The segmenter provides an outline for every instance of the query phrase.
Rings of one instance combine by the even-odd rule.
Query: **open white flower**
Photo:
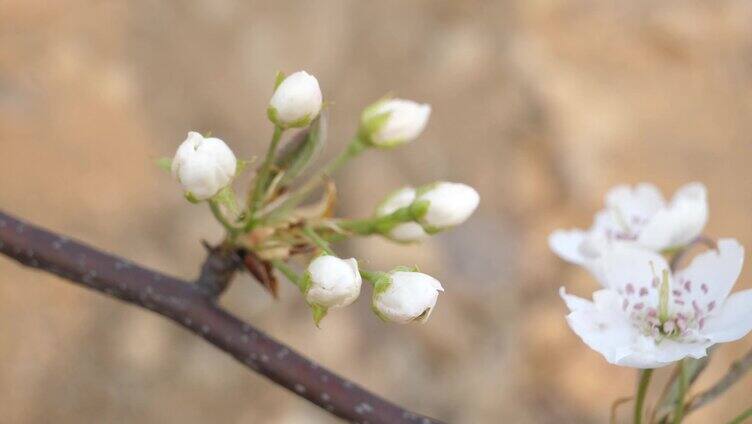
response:
[[[298,71],[286,77],[275,90],[269,104],[268,113],[271,120],[276,124],[286,128],[291,127],[304,127],[317,117],[322,107],[322,95],[319,84],[316,78],[304,71]]]
[[[438,230],[443,229],[461,224],[469,218],[478,206],[480,198],[478,192],[470,186],[460,183],[442,182],[438,182],[426,188],[423,192],[419,194],[417,200],[427,202],[428,206],[425,214],[421,219],[421,223],[430,228]]]
[[[410,206],[414,201],[416,197],[416,190],[411,187],[404,187],[392,193],[377,207],[376,214],[379,217],[388,215],[393,213],[399,209]],[[388,232],[387,236],[393,240],[406,243],[422,241],[429,237],[421,225],[415,222],[406,222],[397,225]]]
[[[378,283],[375,287],[372,306],[375,313],[384,320],[400,323],[416,322],[426,322],[436,304],[439,292],[444,290],[438,280],[426,274],[415,272],[398,270],[389,273],[386,281]]]
[[[380,101],[365,109],[362,116],[362,126],[373,144],[380,147],[390,147],[410,142],[417,138],[426,127],[431,111],[430,105],[402,99],[388,99]]]
[[[680,188],[670,202],[666,202],[660,192],[654,185],[643,183],[632,187],[621,185],[610,190],[606,195],[605,208],[596,214],[594,223],[589,230],[558,230],[549,235],[549,244],[552,250],[564,260],[591,268],[592,261],[600,256],[601,252],[610,245],[616,243],[635,244],[647,249],[658,251],[685,245],[701,234],[708,218],[708,210],[705,185],[698,183],[690,183]]]
[[[737,340],[752,330],[752,288],[729,295],[734,284],[741,271],[744,257],[743,247],[734,239],[723,239],[718,242],[718,250],[705,252],[695,257],[689,266],[672,275],[664,258],[659,254],[634,246],[617,244],[604,251],[599,259],[603,289],[596,291],[591,301],[568,294],[561,288],[560,293],[570,310],[567,321],[572,330],[590,347],[603,355],[608,362],[618,365],[639,368],[655,368],[665,366],[686,357],[700,358],[706,355],[706,349],[714,344]]]
[[[187,138],[178,148],[172,161],[171,168],[172,174],[181,184],[189,196],[197,200],[205,200],[214,196],[222,189],[229,185],[235,175],[237,167],[237,160],[230,148],[220,139],[211,137],[205,138],[197,132],[189,132]]]
[[[305,293],[307,302],[312,305],[316,305],[326,309],[344,307],[354,302],[360,294],[362,280],[358,268],[357,261],[353,258],[345,260],[329,255],[324,255],[312,260],[307,269],[310,280],[310,285]]]

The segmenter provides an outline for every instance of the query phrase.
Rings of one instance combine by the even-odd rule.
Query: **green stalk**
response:
[[[634,412],[633,423],[636,424],[642,424],[643,411],[644,403],[651,377],[652,377],[653,369],[645,369],[640,371],[640,377],[637,389]]]
[[[235,227],[224,215],[221,210],[220,203],[213,199],[210,199],[208,202],[212,213],[217,220],[223,225],[230,235],[231,239],[234,239],[243,229],[239,227]]]
[[[678,363],[679,370],[678,381],[678,391],[676,399],[673,417],[673,424],[679,424],[682,422],[684,414],[684,399],[686,392],[688,384],[687,379],[688,381],[687,368],[685,365],[684,360],[683,360]]]
[[[302,229],[303,234],[323,251],[329,255],[336,256],[330,247],[328,242],[316,233],[312,228],[307,226]]]
[[[254,214],[259,210],[262,205],[271,170],[271,166],[275,158],[277,147],[284,131],[281,126],[275,125],[274,132],[264,161],[261,166],[255,186],[250,200],[248,221],[245,227],[246,231],[252,229],[256,221]]]
[[[278,206],[263,217],[266,222],[273,222],[299,205],[308,198],[312,191],[316,189],[324,180],[328,176],[334,173],[350,160],[354,158],[364,151],[369,146],[359,137],[355,137],[341,154],[335,158],[322,168],[294,193]]]
[[[730,421],[729,422],[728,424],[741,424],[747,420],[747,419],[752,417],[752,407],[751,407]]]
[[[273,267],[280,271],[288,280],[294,284],[299,287],[300,285],[301,277],[290,267],[282,260],[273,260],[272,263]]]

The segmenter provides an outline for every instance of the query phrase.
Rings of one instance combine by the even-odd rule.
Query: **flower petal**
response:
[[[690,183],[678,190],[668,207],[657,212],[640,232],[639,243],[644,246],[656,250],[660,250],[685,245],[701,233],[707,221],[708,211],[706,189],[701,183]]]
[[[576,299],[573,303],[575,308],[566,318],[570,327],[589,347],[603,355],[608,362],[616,364],[618,359],[624,356],[621,352],[629,350],[629,346],[633,345],[637,339],[643,337],[631,323],[628,317],[619,310],[602,310],[586,307],[585,300],[572,296],[567,303],[571,303],[572,299]]]
[[[702,331],[702,333],[716,343],[727,342],[737,340],[743,337],[752,330],[752,289],[748,289],[730,295],[725,301],[717,314],[708,318]]]
[[[559,290],[560,297],[564,300],[568,308],[571,312],[578,310],[591,310],[595,309],[594,303],[586,299],[573,295],[567,294],[565,287],[561,286]]]
[[[710,341],[704,341],[689,343],[680,342],[668,339],[664,339],[657,343],[652,338],[644,337],[639,342],[630,347],[629,351],[625,350],[623,355],[616,360],[617,365],[643,369],[650,368],[657,368],[669,365],[686,357],[691,357],[696,359],[701,358],[707,355],[707,348],[714,343]]]
[[[587,235],[583,230],[576,229],[570,230],[557,230],[550,234],[548,240],[550,249],[561,258],[569,262],[579,265],[583,265],[588,259],[580,250],[580,246]]]
[[[658,301],[658,285],[655,280],[661,278],[663,271],[669,269],[667,262],[662,256],[654,252],[623,243],[612,243],[609,247],[595,263],[594,268],[598,271],[593,274],[600,279],[602,285],[624,295],[631,303],[642,302],[646,306],[655,306]]]
[[[665,201],[659,189],[654,185],[647,183],[641,183],[634,186],[633,188],[627,185],[622,185],[612,188],[606,195],[605,201],[607,208],[616,210],[628,224],[634,218],[644,219],[649,217],[665,206]]]
[[[734,239],[720,239],[717,244],[718,251],[712,250],[697,255],[687,268],[677,272],[675,280],[676,280],[690,302],[696,301],[697,306],[711,312],[714,308],[710,305],[719,306],[729,294],[741,271],[744,259],[744,248]]]

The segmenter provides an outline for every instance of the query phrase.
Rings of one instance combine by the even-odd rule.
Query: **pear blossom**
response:
[[[411,187],[404,187],[389,195],[377,208],[376,215],[380,217],[388,215],[393,213],[399,209],[410,206],[414,201],[416,197],[416,190]],[[387,236],[393,240],[406,243],[422,241],[429,237],[421,225],[415,222],[406,222],[398,224],[390,230]]]
[[[566,316],[569,326],[588,346],[603,355],[609,363],[636,368],[655,368],[665,366],[686,357],[700,358],[705,356],[710,345],[738,340],[752,330],[752,289],[729,294],[741,271],[744,257],[744,248],[735,239],[720,239],[716,249],[699,254],[686,268],[672,273],[666,261],[661,255],[634,245],[617,244],[602,253],[597,261],[603,272],[599,275],[604,288],[595,292],[592,301],[568,294],[562,286],[560,294],[571,312]]]
[[[316,305],[323,308],[340,308],[349,305],[355,301],[360,293],[362,280],[356,259],[352,258],[344,260],[330,255],[323,255],[313,260],[307,268],[310,284],[305,294],[307,302],[311,305]]]
[[[410,271],[394,270],[386,276],[384,281],[378,282],[375,287],[372,306],[374,311],[381,319],[398,323],[421,322],[427,321],[437,301],[439,292],[443,292],[443,288],[438,280],[426,274]]]
[[[708,211],[706,189],[703,184],[694,182],[683,186],[675,194],[670,202],[666,202],[658,189],[652,184],[644,183],[634,186],[620,185],[610,190],[605,197],[605,208],[596,214],[594,222],[590,229],[586,231],[578,229],[554,231],[549,237],[550,248],[564,260],[584,266],[592,271],[593,260],[598,258],[604,249],[615,243],[633,244],[656,252],[683,246],[701,234],[708,217]]]
[[[431,111],[430,105],[402,99],[386,99],[367,107],[362,116],[362,126],[373,144],[380,147],[391,147],[410,142],[417,138],[423,131],[427,124]]]
[[[228,185],[235,176],[237,165],[236,157],[231,150],[221,139],[212,137],[205,138],[197,132],[189,132],[187,138],[178,148],[171,164],[171,170],[173,177],[179,181],[188,195],[197,200],[205,200],[211,198]]]
[[[421,193],[417,196],[417,201],[422,201],[427,203],[427,209],[424,216],[421,219],[421,223],[432,229],[438,230],[443,229],[461,224],[469,218],[475,210],[479,204],[480,197],[477,191],[468,185],[460,183],[444,182],[438,182],[423,189]]]
[[[277,86],[269,104],[268,115],[275,124],[285,128],[294,127],[305,127],[318,116],[322,106],[322,95],[319,84],[316,78],[304,71],[298,71],[288,76]]]

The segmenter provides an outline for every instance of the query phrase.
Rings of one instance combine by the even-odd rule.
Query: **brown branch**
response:
[[[198,286],[145,268],[126,260],[103,252],[68,238],[28,224],[0,211],[0,252],[24,265],[51,273],[95,291],[101,292],[125,302],[145,308],[168,318],[229,354],[249,368],[340,418],[354,422],[383,423],[433,423],[438,421],[408,411],[346,380],[297,353],[222,309],[206,291]]]
[[[689,401],[685,407],[687,413],[695,410],[710,402],[724,393],[732,386],[740,380],[752,366],[752,349],[742,357],[733,363],[727,373],[714,385],[707,390],[696,395]]]
[[[207,256],[201,268],[200,274],[195,283],[198,289],[213,298],[217,298],[228,288],[230,283],[236,272],[243,263],[243,259],[240,252],[227,245],[223,244],[216,246],[211,246],[205,242],[201,242],[207,251]]]

